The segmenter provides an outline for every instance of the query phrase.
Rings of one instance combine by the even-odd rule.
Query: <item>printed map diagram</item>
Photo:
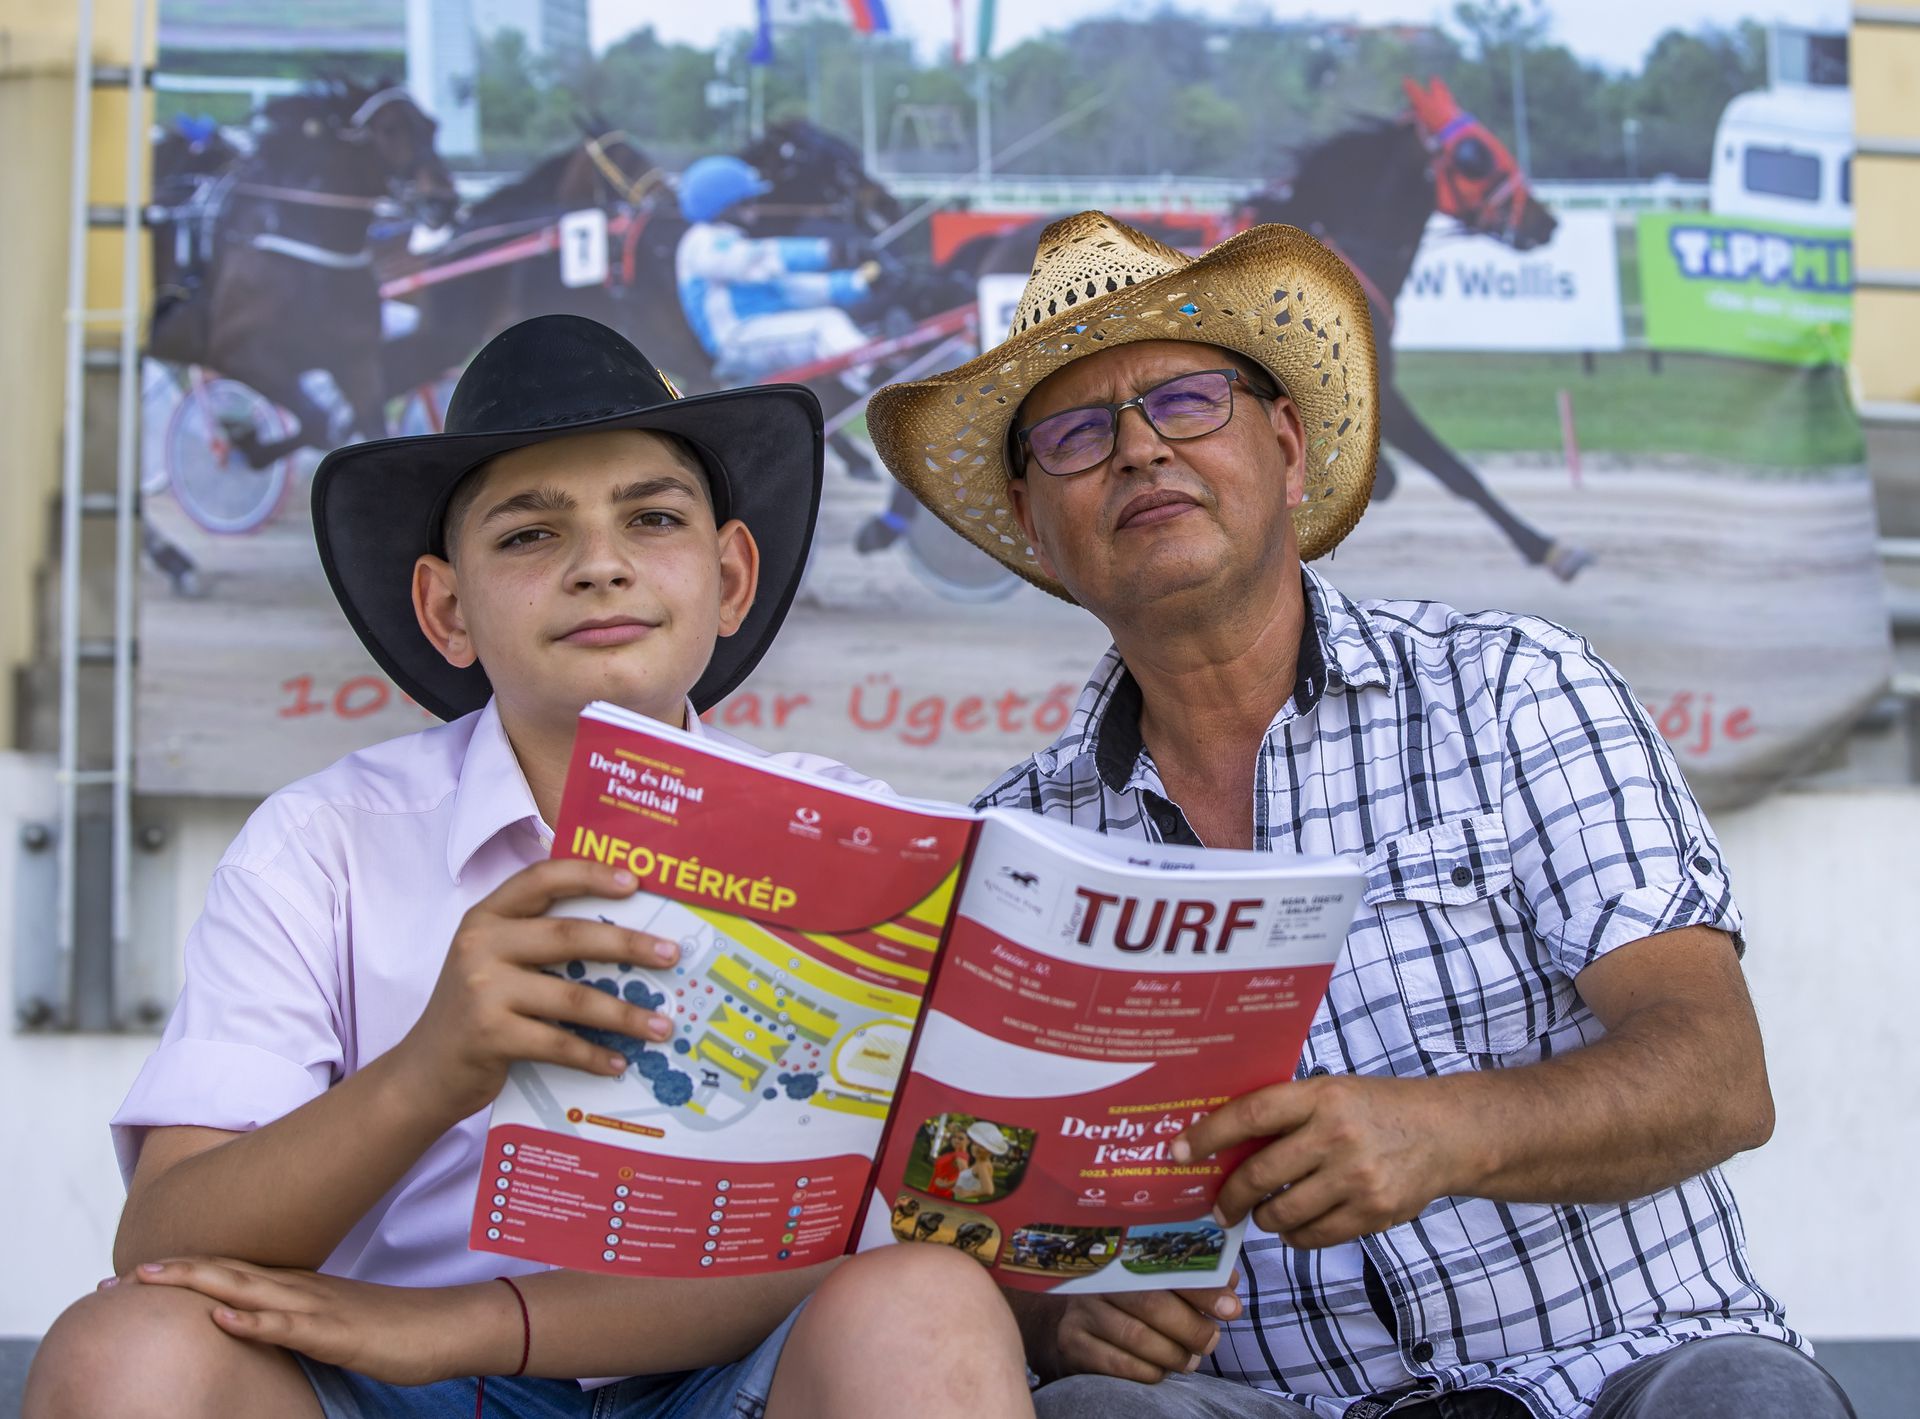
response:
[[[877,1128],[888,1114],[952,898],[953,876],[909,913],[864,931],[830,934],[800,932],[685,905],[647,892],[620,902],[575,903],[577,913],[679,941],[682,958],[671,972],[605,963],[569,962],[564,975],[635,1004],[670,1015],[675,1034],[660,1043],[579,1027],[574,1032],[631,1060],[632,1069],[615,1081],[546,1066],[518,1066],[513,1077],[539,1126],[578,1135],[586,1121],[662,1137],[723,1131],[756,1114],[756,1138],[763,1123],[824,1124],[835,1114]]]

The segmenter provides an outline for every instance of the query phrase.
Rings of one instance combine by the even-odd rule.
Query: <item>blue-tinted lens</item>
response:
[[[1177,439],[1195,437],[1214,431],[1226,423],[1231,411],[1231,381],[1219,371],[1206,371],[1175,378],[1146,392],[1142,400],[1144,410],[1155,427],[1165,436]]]
[[[1042,468],[1051,473],[1064,474],[1083,470],[1101,462],[1111,453],[1115,426],[1113,411],[1105,408],[1086,408],[1069,410],[1042,421],[1028,432],[1029,446]]]

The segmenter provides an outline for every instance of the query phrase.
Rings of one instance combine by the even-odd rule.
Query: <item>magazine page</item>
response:
[[[756,1272],[808,1265],[846,1252],[976,821],[960,809],[878,796],[786,769],[601,704],[581,716],[553,852],[621,864],[641,878],[641,890],[626,901],[584,898],[555,908],[678,940],[683,955],[671,971],[572,961],[565,975],[672,1016],[675,1033],[661,1044],[598,1031],[580,1032],[633,1062],[618,1079],[535,1062],[516,1066],[492,1113],[470,1241],[473,1248],[585,1270],[678,1277]]]
[[[1291,1077],[1360,895],[1363,874],[1353,861],[1186,849],[1114,839],[1022,814],[987,813],[875,1178],[859,1247],[918,1239],[955,1245],[988,1264],[1001,1285],[1027,1290],[1108,1291],[1227,1285],[1245,1224],[1225,1230],[1209,1217],[1221,1181],[1251,1148],[1181,1165],[1168,1145],[1193,1120],[1235,1096]]]

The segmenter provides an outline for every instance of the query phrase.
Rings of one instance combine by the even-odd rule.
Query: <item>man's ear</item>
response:
[[[1305,501],[1307,445],[1299,410],[1290,397],[1283,395],[1267,404],[1269,420],[1286,469],[1287,506],[1294,509]]]
[[[1028,481],[1024,478],[1008,478],[1007,490],[1010,506],[1026,537],[1028,543],[1034,550],[1037,562],[1044,574],[1057,581],[1061,578],[1036,533]]]
[[[417,621],[424,635],[451,666],[464,669],[476,663],[477,653],[465,623],[458,592],[457,572],[447,560],[428,554],[418,557],[414,567],[411,590]]]
[[[738,630],[752,606],[757,592],[760,569],[760,552],[747,524],[735,518],[719,528],[717,533],[720,576],[720,636],[730,636]]]

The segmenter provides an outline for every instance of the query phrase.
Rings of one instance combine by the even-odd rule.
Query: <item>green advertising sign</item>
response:
[[[1687,212],[1643,213],[1638,220],[1638,250],[1647,345],[1655,349],[1711,353],[1806,366],[1845,363],[1850,349],[1852,314],[1852,233],[1844,229],[1805,227],[1778,222]]]

